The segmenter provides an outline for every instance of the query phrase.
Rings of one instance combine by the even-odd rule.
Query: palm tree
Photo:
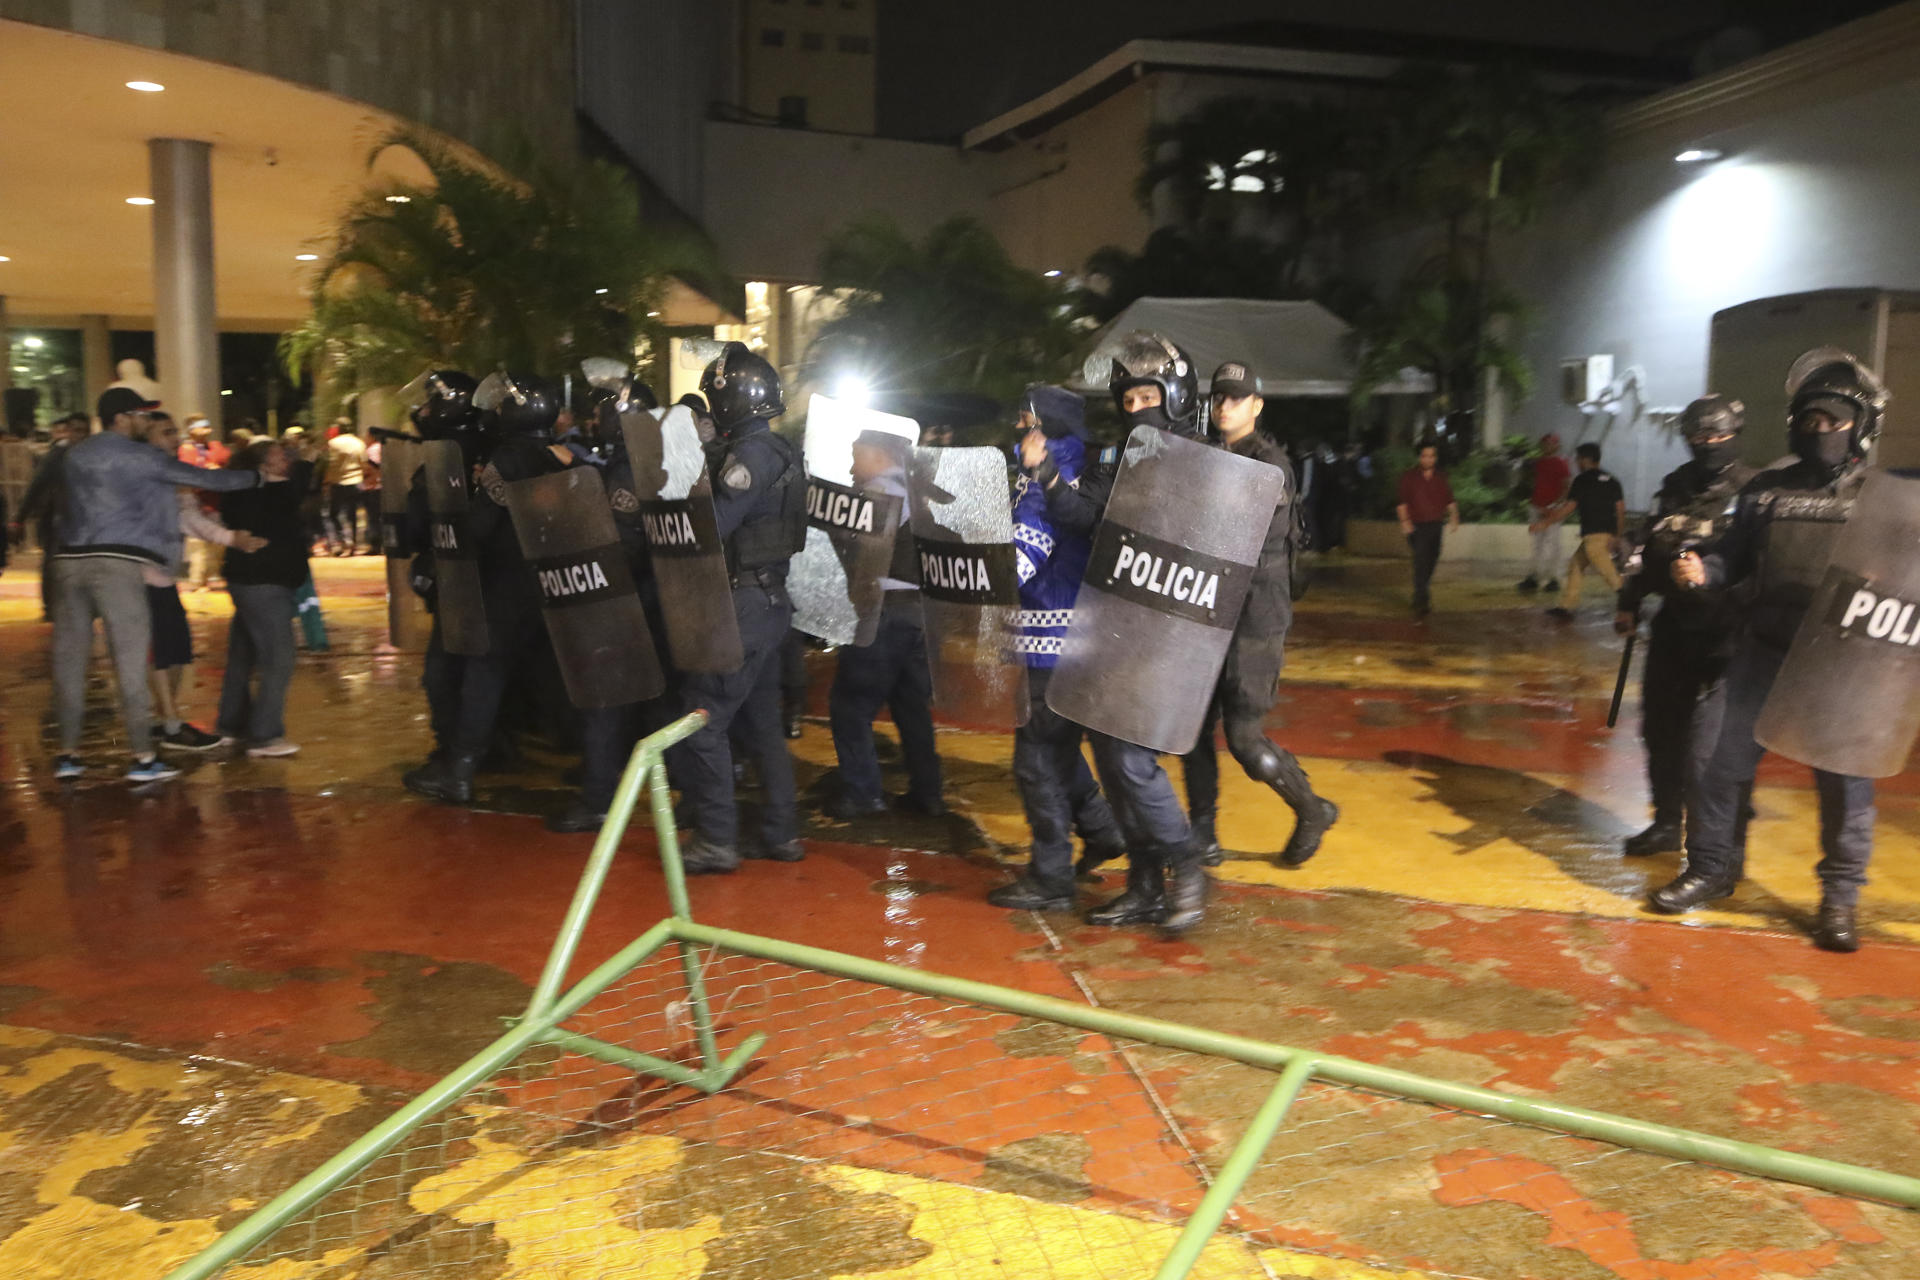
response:
[[[642,352],[662,346],[648,312],[658,312],[669,271],[712,271],[712,247],[695,235],[648,226],[642,219],[639,193],[630,175],[603,160],[560,166],[538,161],[524,143],[508,149],[512,166],[484,167],[419,131],[402,130],[380,141],[368,162],[393,145],[418,154],[432,177],[427,184],[391,182],[370,186],[344,211],[315,280],[311,315],[281,340],[282,361],[297,380],[324,358],[346,388],[400,386],[428,367],[457,367],[481,373],[505,366],[553,376],[596,354],[631,361]]]
[[[820,326],[803,360],[803,378],[827,382],[842,372],[856,373],[873,389],[916,393],[974,391],[1005,400],[1029,383],[1061,372],[1076,336],[1066,316],[1067,296],[1052,281],[1015,265],[989,230],[975,219],[959,215],[933,227],[917,244],[890,220],[880,216],[855,222],[829,237],[819,260],[821,290],[838,294],[839,312]]]

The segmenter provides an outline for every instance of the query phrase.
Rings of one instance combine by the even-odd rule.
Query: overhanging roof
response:
[[[1345,397],[1351,388],[1353,361],[1348,352],[1349,325],[1316,302],[1217,298],[1142,298],[1129,305],[1122,313],[1096,333],[1086,349],[1091,355],[1109,338],[1137,330],[1155,331],[1182,347],[1195,361],[1203,394],[1209,390],[1212,370],[1229,359],[1248,363],[1259,377],[1266,396]],[[1376,388],[1382,394],[1431,392],[1431,380],[1420,374]]]

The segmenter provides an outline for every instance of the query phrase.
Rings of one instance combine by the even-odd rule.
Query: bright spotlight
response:
[[[855,375],[842,376],[835,386],[835,398],[851,405],[864,407],[870,402],[871,388],[864,379]]]
[[[156,82],[144,80],[134,80],[125,82],[125,87],[142,93],[156,93],[164,91],[165,86]]]
[[[1676,154],[1674,158],[1677,163],[1686,164],[1701,163],[1720,159],[1723,154],[1720,150],[1709,148],[1688,148]]]
[[[596,295],[605,295],[610,292],[609,288],[603,287],[594,290]]]

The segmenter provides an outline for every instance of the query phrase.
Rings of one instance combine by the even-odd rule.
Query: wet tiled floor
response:
[[[1748,883],[1723,909],[1669,922],[1638,909],[1677,859],[1621,860],[1618,841],[1645,823],[1634,696],[1616,732],[1603,727],[1619,646],[1597,594],[1580,624],[1562,629],[1495,576],[1444,579],[1427,625],[1406,618],[1395,565],[1332,566],[1303,604],[1273,729],[1344,811],[1320,858],[1294,871],[1266,859],[1286,839],[1285,807],[1223,762],[1221,889],[1207,924],[1179,940],[995,910],[983,901],[1025,839],[1001,735],[944,732],[952,816],[809,823],[807,860],[694,881],[695,912],[705,922],[1920,1176],[1920,819],[1910,774],[1885,785],[1862,953],[1814,951],[1801,933],[1815,900],[1812,797],[1801,768],[1771,760],[1762,774]],[[416,656],[386,651],[378,560],[319,563],[333,649],[302,656],[287,719],[303,753],[286,761],[194,759],[180,780],[135,791],[122,784],[104,663],[96,663],[87,752],[97,769],[77,786],[52,782],[46,643],[28,575],[0,577],[0,1275],[155,1276],[493,1036],[524,1005],[589,843],[544,831],[537,816],[564,803],[563,759],[534,747],[516,772],[489,777],[474,811],[424,804],[398,785],[426,742]],[[735,1012],[790,1031],[743,1093],[705,1113],[655,1099],[592,1150],[534,1162],[509,1089],[407,1183],[410,1208],[473,1246],[459,1270],[434,1270],[403,1248],[369,1275],[1144,1274],[1171,1229],[1099,1213],[1109,1197],[1183,1213],[1272,1083],[1268,1076],[1006,1019],[943,1033],[950,1011],[866,1013],[862,990],[810,991],[755,978]],[[1615,1151],[1575,1157],[1562,1139],[1447,1113],[1394,1119],[1408,1105],[1329,1089],[1308,1097],[1255,1178],[1239,1218],[1254,1244],[1208,1257],[1198,1274],[1291,1276],[1906,1277],[1920,1245],[1912,1214]],[[556,1169],[605,1189],[567,1228],[595,1239],[599,1269],[571,1271],[498,1221],[498,1200],[447,1195],[448,1180],[512,1168],[524,1200]],[[632,833],[581,952],[598,960],[666,912],[650,836]],[[752,1167],[713,1159],[754,1115],[822,1110],[837,1089],[837,1124],[878,1137],[863,1145],[785,1123]],[[219,682],[224,597],[189,596],[202,656],[195,706],[205,715]],[[819,719],[795,745],[805,786],[829,785],[832,749]],[[319,1275],[337,1262],[317,1245],[270,1275]],[[754,1202],[806,1205],[812,1226],[772,1225]],[[1019,1253],[1024,1237],[1082,1240],[1083,1252]],[[829,658],[816,668],[815,711],[823,713]],[[993,1107],[968,1101],[998,1080]]]

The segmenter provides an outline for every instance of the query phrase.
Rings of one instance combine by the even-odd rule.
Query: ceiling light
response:
[[[127,197],[125,203],[135,206],[150,206],[155,203],[154,198],[143,196]]]
[[[390,203],[403,204],[410,203],[412,197],[405,195],[386,195],[385,200]]]
[[[1706,148],[1688,148],[1675,155],[1675,161],[1682,164],[1699,163],[1720,159],[1724,153],[1718,149]]]
[[[646,314],[651,318],[657,318],[662,314],[658,311],[650,311]]]
[[[44,340],[37,336],[28,336],[23,339],[23,346],[31,350],[40,350],[44,345]]]
[[[145,80],[133,80],[124,83],[126,88],[145,93],[155,93],[163,91],[165,86],[156,82]]]
[[[1043,273],[1046,278],[1059,278],[1063,273],[1061,269],[1050,269]]]
[[[300,261],[313,261],[317,260],[319,255],[312,253],[295,254],[295,260]]]
[[[5,255],[0,255],[0,263],[6,263],[11,261],[11,258]]]
[[[219,394],[222,396],[230,396],[234,394],[231,389],[222,389]]]
[[[605,295],[611,291],[605,287],[595,289],[595,295]]]

